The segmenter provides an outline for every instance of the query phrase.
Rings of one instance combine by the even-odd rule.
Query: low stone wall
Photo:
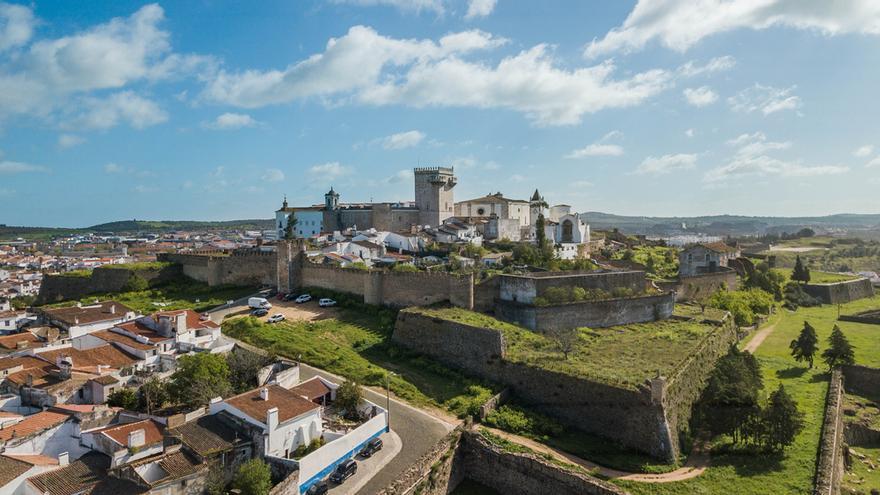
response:
[[[840,315],[838,319],[841,321],[845,321],[868,324],[880,325],[880,311],[876,310],[867,311],[848,315]]]
[[[464,470],[459,462],[456,462],[456,453],[466,425],[460,425],[440,440],[434,447],[415,462],[395,480],[375,495],[404,495],[415,493],[422,495],[446,495],[455,489],[462,479]]]
[[[844,470],[843,455],[844,441],[841,409],[843,398],[843,373],[838,369],[834,369],[832,373],[826,400],[825,415],[823,421],[819,455],[816,470],[814,495],[834,495],[840,493],[840,483]]]
[[[496,312],[499,318],[539,332],[582,327],[599,328],[660,320],[671,317],[674,309],[674,294],[670,292],[665,294],[603,300],[578,302],[548,306],[538,306],[503,300],[497,301]]]
[[[870,280],[865,278],[860,279],[830,284],[808,284],[804,285],[804,291],[811,296],[819,299],[825,304],[841,304],[869,297],[873,297],[874,293],[874,289]]]
[[[576,471],[569,470],[551,463],[533,454],[507,452],[489,442],[478,433],[469,431],[463,434],[461,443],[462,461],[465,467],[464,476],[506,495],[527,495],[542,494],[565,495],[624,495],[628,493],[609,483]]]
[[[696,275],[687,277],[682,277],[674,281],[664,282],[656,282],[657,286],[663,290],[675,292],[675,302],[689,301],[707,296],[713,293],[722,287],[728,290],[736,290],[738,282],[737,272],[733,270],[725,270],[716,272]]]
[[[636,293],[643,292],[646,286],[645,271],[581,271],[559,272],[538,272],[525,275],[512,275],[508,274],[500,275],[500,283],[499,298],[503,300],[531,304],[535,297],[541,296],[550,287],[581,287],[587,289],[599,289],[609,292],[617,288],[627,288]]]
[[[503,388],[502,391],[496,394],[480,406],[478,417],[480,421],[484,421],[489,415],[510,400],[511,391],[507,388]]]
[[[841,368],[845,380],[847,392],[873,399],[880,399],[880,369],[856,365],[848,365]]]
[[[99,267],[94,269],[88,277],[58,275],[46,275],[42,282],[36,303],[41,304],[80,299],[91,294],[118,292],[123,291],[131,276],[137,276],[147,281],[149,285],[154,285],[177,278],[183,273],[180,265],[173,264],[159,269],[134,270],[125,268]]]

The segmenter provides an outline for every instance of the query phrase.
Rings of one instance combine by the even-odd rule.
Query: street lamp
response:
[[[388,371],[390,372],[386,372],[384,379],[385,379],[386,397],[386,431],[390,431],[390,397],[389,376],[396,376],[396,373]]]

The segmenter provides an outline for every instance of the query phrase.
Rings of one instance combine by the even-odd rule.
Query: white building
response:
[[[71,338],[110,328],[124,322],[134,320],[137,316],[135,311],[113,300],[100,302],[90,305],[78,304],[70,307],[39,309],[42,319],[49,324],[68,331]]]
[[[729,246],[722,242],[714,242],[694,245],[682,250],[679,254],[679,276],[684,277],[693,276],[705,273],[711,273],[717,271],[723,267],[728,267],[728,262],[741,256],[740,249]]]

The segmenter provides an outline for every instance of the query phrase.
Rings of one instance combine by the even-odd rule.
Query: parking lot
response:
[[[318,305],[318,300],[314,299],[306,303],[298,304],[292,301],[280,301],[275,298],[268,299],[272,306],[268,314],[260,319],[264,321],[271,316],[278,314],[284,315],[286,320],[293,321],[316,321],[336,317],[338,312],[338,308],[334,307],[323,308]]]

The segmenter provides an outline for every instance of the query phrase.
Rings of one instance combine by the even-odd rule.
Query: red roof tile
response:
[[[67,420],[70,416],[64,413],[48,411],[44,411],[26,417],[25,419],[18,423],[9,427],[0,430],[0,441],[7,441],[13,438],[20,438],[29,436],[33,434],[59,425]]]
[[[85,370],[93,373],[98,365],[104,365],[112,368],[119,369],[130,366],[139,361],[138,358],[123,351],[112,345],[108,344],[101,346],[84,350],[76,349],[71,347],[62,349],[37,353],[36,356],[49,362],[55,365],[57,357],[68,357],[73,360],[73,370]]]
[[[112,439],[121,446],[127,446],[129,433],[143,428],[145,435],[145,445],[152,445],[162,441],[164,428],[159,424],[152,420],[148,419],[136,422],[110,426],[96,431],[95,433],[101,433]]]
[[[265,423],[268,410],[274,407],[278,407],[278,414],[279,422],[283,422],[294,418],[320,407],[320,406],[308,400],[304,399],[298,394],[277,385],[268,385],[268,401],[260,398],[260,388],[255,389],[227,399],[226,402],[261,423]]]
[[[290,391],[295,393],[298,395],[307,397],[311,401],[324,396],[330,393],[332,390],[317,377],[315,377],[291,388]]]

